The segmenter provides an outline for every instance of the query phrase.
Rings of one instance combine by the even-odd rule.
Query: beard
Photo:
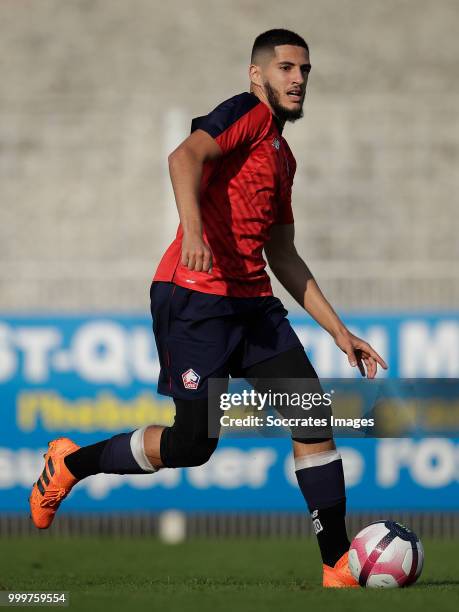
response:
[[[279,120],[293,122],[303,117],[303,108],[304,98],[299,108],[295,110],[289,109],[282,105],[279,101],[280,96],[277,90],[275,89],[266,81],[264,84],[265,91],[269,102],[276,116]]]

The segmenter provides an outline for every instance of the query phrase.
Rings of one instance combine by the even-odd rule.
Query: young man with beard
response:
[[[386,369],[384,361],[369,345],[348,330],[322,294],[311,272],[295,248],[291,193],[296,162],[282,134],[285,121],[294,122],[301,118],[310,68],[309,48],[302,37],[288,30],[278,29],[262,33],[254,42],[249,71],[250,91],[228,99],[207,115],[193,120],[191,134],[169,157],[170,173],[180,218],[177,235],[160,262],[151,287],[153,325],[161,367],[158,392],[173,397],[177,409],[172,427],[153,425],[81,448],[65,437],[52,441],[45,457],[45,467],[31,494],[31,516],[37,527],[48,528],[60,503],[78,480],[97,473],[149,473],[164,467],[188,467],[205,463],[216,448],[217,440],[208,437],[208,379],[236,376],[259,381],[284,378],[317,379],[316,374],[288,320],[282,303],[273,296],[263,251],[275,276],[295,299],[333,338],[338,347],[347,354],[350,364],[374,379],[378,363]],[[313,518],[323,562],[323,584],[327,587],[358,586],[347,568],[348,541],[345,524],[345,490],[342,462],[332,438],[306,439],[292,437],[297,479]]]

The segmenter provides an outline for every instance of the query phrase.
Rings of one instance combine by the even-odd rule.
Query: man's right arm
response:
[[[212,267],[212,254],[209,247],[203,240],[199,196],[203,166],[205,162],[217,159],[222,156],[222,151],[215,139],[202,129],[196,129],[191,135],[170,154],[168,158],[170,175],[183,233],[181,263],[190,270],[210,272]]]

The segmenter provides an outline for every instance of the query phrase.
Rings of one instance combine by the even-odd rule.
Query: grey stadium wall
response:
[[[308,39],[313,64],[304,118],[284,131],[298,162],[293,198],[298,246],[332,303],[339,308],[382,309],[453,308],[459,299],[457,196],[459,189],[459,83],[456,77],[458,3],[451,0],[433,4],[428,0],[369,2],[362,0],[283,1],[235,0],[231,2],[170,0],[166,3],[148,0],[40,1],[31,12],[29,4],[3,0],[0,6],[2,74],[0,138],[2,160],[0,188],[0,311],[148,311],[148,287],[156,264],[175,231],[177,216],[167,173],[167,154],[188,134],[191,117],[205,113],[225,98],[247,89],[247,63],[254,36],[271,27],[291,27]]]

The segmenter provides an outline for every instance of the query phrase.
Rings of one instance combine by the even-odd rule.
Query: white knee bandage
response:
[[[131,451],[135,460],[138,464],[141,469],[147,472],[156,472],[158,469],[151,465],[151,464],[145,453],[144,442],[144,433],[147,428],[147,426],[143,427],[134,431],[131,437],[130,442]]]
[[[295,458],[295,471],[298,471],[307,468],[315,467],[325,465],[334,461],[341,459],[340,453],[335,449],[333,450],[325,451],[303,456]]]

